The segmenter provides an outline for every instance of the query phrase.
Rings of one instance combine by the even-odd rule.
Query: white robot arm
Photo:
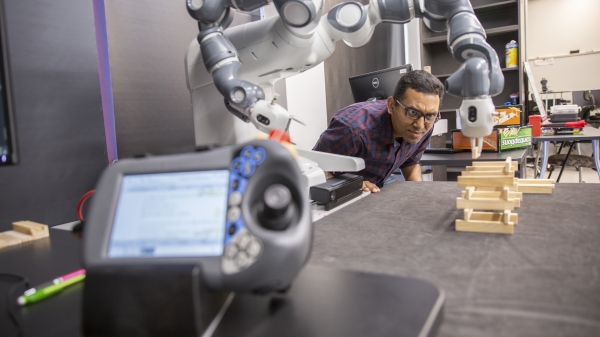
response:
[[[371,0],[367,6],[357,2],[342,2],[323,15],[323,0],[273,0],[279,16],[227,29],[235,10],[250,11],[268,4],[271,0],[185,0],[189,14],[199,22],[200,34],[190,45],[186,57],[186,74],[195,114],[197,110],[214,110],[209,101],[214,101],[214,86],[224,99],[227,110],[244,122],[253,124],[257,129],[266,133],[275,128],[287,130],[294,117],[274,101],[273,85],[276,81],[310,69],[334,53],[336,41],[343,40],[349,47],[361,47],[369,41],[376,25],[382,22],[401,24],[418,17],[422,18],[430,29],[437,31],[449,30],[448,41],[450,52],[463,64],[446,82],[446,92],[464,99],[460,110],[463,132],[466,136],[479,138],[479,153],[482,145],[481,138],[492,132],[494,107],[490,97],[502,92],[504,80],[495,51],[485,41],[485,33],[476,17],[468,0]],[[244,141],[252,135],[248,128],[232,125],[215,125],[216,119],[230,123],[225,116],[214,115],[199,121],[196,117],[196,126],[203,124],[206,128],[205,135],[222,144]],[[233,130],[237,134],[225,136],[214,134],[225,129]]]

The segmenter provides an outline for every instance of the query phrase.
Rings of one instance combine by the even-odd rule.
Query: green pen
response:
[[[65,288],[71,285],[81,281],[85,279],[85,274],[81,274],[57,284],[53,284],[38,290],[33,293],[34,294],[18,296],[17,303],[22,306],[28,304],[36,302],[51,296],[61,291]]]

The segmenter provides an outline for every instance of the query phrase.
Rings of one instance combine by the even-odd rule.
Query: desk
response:
[[[600,180],[600,164],[598,154],[598,141],[600,138],[600,130],[587,125],[582,131],[582,134],[574,135],[543,136],[535,137],[532,140],[536,142],[541,142],[542,153],[543,157],[540,172],[540,178],[544,177],[545,172],[548,162],[548,145],[550,141],[578,141],[591,140],[595,165]]]
[[[433,166],[437,165],[454,166],[470,166],[475,161],[503,161],[510,156],[513,161],[517,161],[519,166],[520,178],[526,178],[525,172],[526,173],[524,162],[527,154],[531,151],[531,147],[521,149],[506,151],[498,153],[493,153],[483,152],[479,158],[475,159],[472,158],[471,152],[460,152],[448,154],[430,154],[424,153],[420,162],[421,166]]]

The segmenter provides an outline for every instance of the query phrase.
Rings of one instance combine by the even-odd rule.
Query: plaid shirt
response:
[[[425,149],[428,146],[433,128],[425,134],[419,142],[412,144],[403,141],[397,142],[394,137],[391,116],[387,113],[387,100],[363,102],[354,104],[342,109],[335,114],[328,127],[321,135],[313,150],[363,158],[365,162],[365,169],[357,173],[365,179],[375,184],[381,188],[384,182],[398,167],[403,168],[418,164]]]

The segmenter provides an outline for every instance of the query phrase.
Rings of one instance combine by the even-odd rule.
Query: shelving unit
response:
[[[495,105],[499,106],[510,99],[510,95],[518,92],[521,98],[524,98],[523,76],[520,67],[506,68],[505,57],[505,45],[512,40],[517,41],[519,50],[519,64],[523,64],[525,47],[524,35],[524,0],[470,0],[474,11],[486,32],[488,44],[495,50],[499,58],[505,80],[504,90],[498,95],[492,98]],[[431,66],[431,72],[443,82],[459,68],[460,64],[449,52],[447,44],[447,32],[437,33],[428,29],[425,24],[421,22],[421,66]],[[440,111],[443,119],[448,119],[448,130],[456,129],[456,110],[460,107],[462,99],[445,94]],[[450,141],[450,131],[447,135],[447,141]]]

